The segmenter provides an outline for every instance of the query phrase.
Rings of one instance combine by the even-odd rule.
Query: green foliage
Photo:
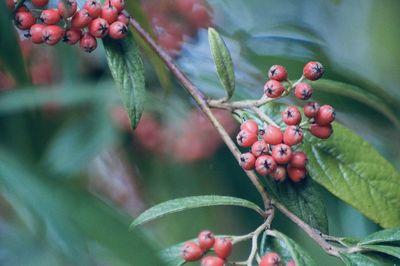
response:
[[[363,248],[367,250],[379,252],[387,254],[397,258],[400,259],[400,247],[384,245],[364,245]]]
[[[393,242],[400,241],[400,228],[394,228],[392,229],[388,229],[379,231],[372,234],[368,236],[362,240],[357,244],[362,245],[363,245],[379,243]]]
[[[382,256],[372,253],[365,254],[355,253],[341,253],[340,255],[345,265],[350,266],[391,266],[395,265],[399,263],[399,260],[394,259]]]

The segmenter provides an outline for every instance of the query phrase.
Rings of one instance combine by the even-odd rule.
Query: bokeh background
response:
[[[1,48],[11,52],[19,45],[32,83],[27,83],[12,77],[7,64],[0,63],[0,265],[161,265],[154,254],[156,250],[193,238],[205,227],[219,234],[244,234],[255,229],[261,220],[249,211],[231,207],[220,207],[194,210],[174,215],[149,224],[134,232],[128,232],[129,223],[146,208],[169,199],[193,195],[219,194],[240,197],[260,203],[260,198],[216,133],[184,91],[153,54],[139,42],[145,60],[147,95],[146,111],[136,131],[131,130],[108,69],[102,44],[93,54],[86,54],[75,47],[61,44],[55,47],[37,46],[22,38],[16,45],[11,38],[0,40]],[[399,2],[395,0],[323,0],[319,1],[245,0],[128,0],[128,9],[171,55],[194,82],[208,95],[219,97],[224,93],[218,81],[209,51],[206,27],[213,26],[222,34],[232,54],[236,72],[237,84],[236,99],[260,97],[268,68],[275,63],[287,66],[291,80],[300,77],[303,65],[310,60],[322,61],[326,69],[325,78],[340,82],[334,86],[323,81],[316,85],[315,100],[333,105],[338,112],[338,120],[362,136],[396,167],[400,170],[400,51]],[[362,237],[380,228],[368,219],[321,188],[327,208],[330,231],[332,235]],[[286,218],[278,214],[273,225],[299,242],[315,257],[319,264],[338,265],[338,260],[327,256]],[[238,126],[228,113],[215,112],[230,133],[234,135]],[[249,247],[244,244],[236,247],[234,257],[240,259],[245,258]]]

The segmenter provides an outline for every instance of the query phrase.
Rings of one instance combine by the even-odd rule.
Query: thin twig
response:
[[[251,107],[251,110],[255,112],[263,121],[270,125],[272,125],[276,127],[279,127],[269,116],[264,113],[257,107]]]

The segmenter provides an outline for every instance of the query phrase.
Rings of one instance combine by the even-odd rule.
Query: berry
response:
[[[313,90],[311,86],[307,83],[303,82],[299,83],[298,83],[295,88],[295,95],[298,99],[303,100],[307,100],[312,96]]]
[[[251,151],[254,156],[257,157],[261,155],[267,154],[269,150],[268,144],[263,140],[259,140],[252,144]]]
[[[257,141],[258,139],[257,134],[255,134],[246,130],[241,130],[238,134],[236,138],[238,144],[243,147],[249,147],[253,145],[253,143]]]
[[[17,12],[15,15],[15,24],[18,28],[22,30],[26,30],[30,29],[31,26],[35,24],[36,20],[36,19],[31,12],[27,11],[28,12]]]
[[[292,181],[296,183],[301,181],[301,180],[305,178],[306,174],[306,169],[304,168],[297,168],[289,164],[287,168],[287,172],[289,177]]]
[[[258,130],[259,130],[257,122],[254,120],[250,119],[243,122],[240,127],[241,130],[246,130],[252,133],[257,134],[258,134]]]
[[[92,18],[96,18],[100,16],[101,14],[102,7],[100,2],[96,0],[87,0],[84,5],[83,8],[86,9]]]
[[[16,13],[21,12],[30,12],[30,11],[25,4],[22,4],[16,11]]]
[[[89,31],[91,35],[97,38],[102,38],[106,36],[109,32],[109,25],[107,21],[101,18],[97,18],[93,20],[92,20],[89,25]]]
[[[129,25],[129,22],[130,18],[125,15],[121,13],[121,14],[118,15],[117,21],[119,21],[125,24],[125,25]]]
[[[57,10],[55,9],[45,9],[47,10],[43,10],[39,18],[42,22],[48,25],[52,25],[56,24],[60,21],[61,17]]]
[[[276,266],[280,265],[281,259],[279,255],[275,252],[270,252],[266,254],[262,257],[262,258],[260,262],[259,266]]]
[[[287,262],[286,266],[296,266],[296,264],[294,260],[289,260],[291,261]]]
[[[311,61],[306,64],[303,69],[303,76],[309,80],[317,80],[321,78],[324,73],[324,69],[321,63],[315,61]]]
[[[286,70],[283,66],[279,65],[274,65],[269,69],[268,74],[269,79],[279,81],[283,81],[287,80],[287,78],[288,74]]]
[[[206,28],[211,25],[210,24],[210,15],[208,10],[207,7],[200,3],[195,3],[192,8],[190,13],[188,13],[186,17],[189,21],[193,25],[195,29],[200,28]]]
[[[16,2],[15,4],[14,0],[6,0],[6,5],[9,10],[11,10],[15,9]]]
[[[86,9],[82,9],[82,10],[77,11],[73,17],[72,16],[71,25],[74,28],[80,29],[85,27],[89,25],[89,24],[92,20],[92,18],[89,13]]]
[[[275,161],[272,156],[266,155],[260,155],[262,156],[258,157],[255,163],[256,170],[260,175],[264,176],[274,171],[277,167],[277,165]]]
[[[31,2],[34,6],[38,7],[42,7],[46,6],[49,2],[49,0],[31,0]]]
[[[333,132],[332,125],[330,124],[327,125],[311,124],[309,130],[311,134],[321,139],[326,139],[330,137]]]
[[[106,3],[102,8],[101,13],[101,17],[106,20],[109,24],[111,24],[115,21],[117,20],[118,16],[118,11],[114,6],[113,7],[109,1],[107,5]]]
[[[59,26],[55,25],[48,25],[50,26],[46,26],[42,31],[42,37],[44,42],[49,45],[54,45],[58,43],[63,37],[64,35],[64,29]]]
[[[253,154],[248,152],[249,153],[244,153],[240,155],[240,159],[239,163],[242,168],[246,170],[250,170],[254,168],[256,159],[254,155]]]
[[[316,116],[320,107],[318,103],[316,102],[308,102],[304,107],[304,115],[309,118],[312,118]]]
[[[90,53],[96,49],[97,47],[97,42],[95,38],[89,33],[85,33],[80,40],[80,48],[84,50],[85,52]]]
[[[115,21],[110,25],[109,36],[114,39],[121,39],[127,36],[128,32],[128,28],[127,25],[122,22],[118,21]]]
[[[303,130],[298,126],[288,126],[285,131],[283,135],[283,142],[288,145],[291,146],[295,145],[299,143],[303,140]]]
[[[284,144],[277,144],[279,145],[275,145],[272,149],[272,156],[277,163],[280,164],[285,164],[289,162],[292,156],[292,150],[288,145]]]
[[[294,152],[290,161],[290,163],[293,167],[300,168],[305,168],[306,165],[308,161],[307,155],[303,152]]]
[[[123,0],[108,0],[105,3],[105,5],[108,5],[108,2],[110,1],[110,4],[117,9],[118,12],[121,12],[125,7],[125,1]]]
[[[76,0],[66,0],[68,1],[59,0],[57,8],[60,15],[65,18],[68,18],[74,15],[77,10],[77,4]]]
[[[203,251],[196,243],[192,242],[188,242],[186,243],[185,243],[182,249],[182,257],[183,257],[185,261],[195,261],[199,260],[202,256],[203,255]]]
[[[265,83],[264,88],[264,92],[267,97],[271,98],[275,98],[280,97],[285,90],[284,86],[278,81],[276,80],[269,80]]]
[[[225,261],[222,259],[218,257],[214,256],[207,256],[203,258],[201,262],[201,266],[223,266],[225,265]]]
[[[293,106],[288,106],[282,113],[282,120],[285,124],[290,125],[298,125],[301,121],[301,114],[297,107]]]
[[[81,39],[82,35],[82,31],[79,29],[75,29],[71,28],[73,29],[66,30],[64,35],[63,42],[65,42],[70,45],[74,45],[75,44]]]
[[[198,236],[198,242],[201,249],[205,251],[208,250],[213,247],[214,243],[215,243],[215,239],[214,235],[211,231],[205,230],[206,231],[201,231]]]
[[[232,241],[227,238],[216,238],[213,246],[215,254],[220,258],[224,259],[228,257],[231,254],[233,246]]]
[[[283,166],[278,166],[274,171],[270,173],[271,177],[276,181],[280,181],[281,182],[285,180],[286,178],[286,168]]]
[[[279,128],[272,125],[268,125],[264,132],[263,139],[266,143],[273,145],[276,145],[282,143],[283,139],[283,134]]]
[[[329,105],[324,105],[320,107],[316,116],[315,117],[315,122],[320,125],[327,125],[334,121],[336,115],[334,109]]]
[[[46,26],[42,24],[33,24],[29,31],[29,35],[31,39],[32,42],[36,44],[40,44],[44,42],[43,37],[43,30]]]

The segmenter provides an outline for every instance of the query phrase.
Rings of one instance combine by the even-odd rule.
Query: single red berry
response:
[[[52,25],[56,24],[60,21],[61,17],[58,11],[59,10],[53,9],[45,9],[47,10],[43,10],[39,18],[42,22],[48,25]]]
[[[89,25],[89,24],[92,20],[92,18],[89,13],[86,9],[82,9],[82,10],[77,11],[73,17],[72,16],[71,24],[72,28],[75,28],[80,29],[85,27]]]
[[[295,95],[298,99],[303,100],[307,100],[312,97],[313,91],[312,87],[308,83],[302,82],[300,83],[298,83],[295,88]]]
[[[271,177],[276,181],[282,182],[283,181],[286,179],[286,168],[283,166],[278,166],[274,171],[270,173]]]
[[[262,156],[258,157],[255,163],[255,166],[256,170],[260,175],[265,176],[270,173],[274,171],[277,167],[277,165],[275,161],[272,156],[266,155],[260,155]]]
[[[246,130],[241,130],[238,134],[236,138],[238,144],[242,147],[249,147],[253,145],[253,143],[257,141],[258,139],[257,134],[255,134]]]
[[[252,133],[257,134],[259,129],[257,122],[254,120],[250,119],[243,122],[240,127],[241,130],[246,130]]]
[[[92,20],[89,25],[89,31],[91,35],[97,38],[102,38],[106,36],[109,32],[109,25],[107,21],[101,18],[97,18],[93,20]]]
[[[266,254],[262,257],[262,258],[260,262],[259,266],[280,266],[281,264],[281,259],[279,255],[275,252],[270,252]]]
[[[332,125],[330,124],[327,125],[311,124],[309,130],[311,134],[321,139],[326,139],[330,137],[333,132]]]
[[[49,2],[49,0],[31,0],[31,2],[34,6],[38,7],[42,7],[46,6]]]
[[[42,31],[42,37],[44,42],[49,45],[54,45],[56,44],[63,38],[64,34],[64,29],[57,25],[48,25],[50,26],[46,26]]]
[[[80,40],[80,48],[84,50],[85,52],[90,53],[96,49],[97,47],[97,42],[95,37],[94,37],[89,33],[85,33]]]
[[[128,32],[128,28],[127,25],[122,22],[118,21],[115,21],[110,25],[109,36],[114,39],[121,39],[127,36]]]
[[[296,266],[296,264],[294,260],[289,260],[291,261],[287,262],[286,266]]]
[[[271,98],[275,98],[280,97],[285,90],[284,86],[278,81],[276,80],[269,80],[265,83],[264,88],[264,92],[267,97]]]
[[[316,116],[315,117],[315,122],[320,125],[327,125],[334,121],[335,119],[336,114],[334,109],[329,105],[324,105],[320,107]]]
[[[126,16],[126,15],[121,13],[121,14],[118,15],[117,21],[119,21],[125,24],[125,25],[129,25],[130,17]]]
[[[277,163],[280,164],[285,164],[289,162],[292,156],[292,150],[289,145],[283,144],[279,144],[272,147],[272,156]]]
[[[36,23],[36,19],[31,12],[27,11],[29,12],[17,12],[15,15],[15,24],[18,28],[22,30],[26,30],[30,29],[30,27]]]
[[[292,155],[292,159],[291,157],[290,163],[293,167],[300,168],[305,168],[308,161],[307,155],[303,152],[299,151],[301,152],[294,152]]]
[[[289,164],[287,168],[287,173],[289,177],[292,181],[296,183],[301,181],[301,180],[305,178],[307,172],[305,168],[299,168],[293,167],[293,166]]]
[[[316,102],[308,102],[304,107],[304,115],[309,118],[312,118],[316,116],[320,107],[318,103]]]
[[[118,11],[119,12],[121,12],[125,7],[125,1],[123,0],[106,0],[105,3],[105,5],[109,5],[109,1],[111,5],[115,7]]]
[[[73,16],[77,10],[77,4],[76,0],[59,0],[57,8],[60,15],[65,18],[68,18]]]
[[[114,6],[112,6],[110,2],[109,3],[104,5],[102,8],[101,13],[101,17],[107,21],[110,25],[117,20],[119,12],[118,11]]]
[[[269,79],[279,81],[283,81],[287,80],[288,74],[286,70],[283,66],[279,65],[274,65],[269,69],[268,74]]]
[[[211,231],[207,230],[203,230],[205,231],[201,231],[198,236],[198,242],[201,249],[205,251],[211,249],[213,246],[215,242],[215,238],[214,234]]]
[[[256,158],[253,154],[248,152],[249,153],[244,153],[240,155],[240,158],[239,163],[242,168],[246,170],[252,170],[254,168],[255,164]]]
[[[80,29],[75,29],[74,28],[66,30],[63,38],[63,42],[65,42],[70,45],[74,45],[75,44],[81,39],[82,35],[82,30]]]
[[[315,61],[311,61],[306,64],[303,69],[303,76],[309,80],[317,80],[321,78],[324,73],[324,69],[321,63]]]
[[[263,155],[268,154],[269,148],[268,144],[263,140],[258,140],[260,141],[256,141],[251,147],[251,150],[252,154],[256,157],[260,157],[258,156]]]
[[[218,257],[214,256],[207,256],[203,258],[201,262],[201,266],[223,266],[225,265],[225,261],[222,259]]]
[[[209,11],[207,7],[203,4],[199,2],[198,2],[193,5],[193,6],[190,13],[189,12],[186,16],[189,21],[194,27],[195,29],[200,28],[206,28],[210,26],[211,24]]]
[[[283,142],[288,145],[291,146],[295,145],[303,141],[303,130],[298,126],[288,126],[285,131],[283,135]]]
[[[96,18],[100,16],[101,14],[101,8],[102,10],[101,4],[99,1],[95,0],[87,0],[84,5],[83,8],[86,9],[92,18]]]
[[[297,107],[293,106],[288,106],[282,113],[282,120],[285,124],[290,125],[298,125],[301,121],[301,114]]]
[[[223,259],[227,258],[231,253],[232,251],[233,246],[232,241],[227,238],[216,238],[213,246],[215,254],[219,257]]]
[[[195,261],[199,260],[202,256],[203,255],[203,251],[196,243],[192,242],[189,242],[185,243],[182,249],[182,256],[185,261]]]
[[[31,39],[32,42],[36,44],[40,44],[44,42],[43,37],[43,30],[46,26],[42,24],[33,24],[29,31],[29,35]]]
[[[15,8],[16,2],[13,1],[15,0],[6,0],[6,5],[9,10],[14,10]]]
[[[276,145],[282,143],[283,139],[283,134],[279,128],[272,125],[270,125],[264,130],[263,139],[266,143],[273,145]]]

